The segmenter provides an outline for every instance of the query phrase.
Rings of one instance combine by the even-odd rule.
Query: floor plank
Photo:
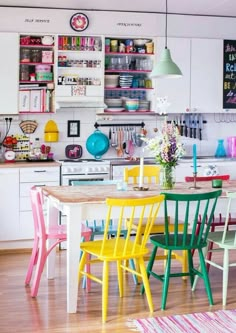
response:
[[[44,272],[41,282],[37,299],[32,299],[30,295],[30,288],[24,286],[24,280],[30,254],[0,254],[0,333],[7,333],[11,332],[24,333],[48,332],[57,333],[90,332],[132,332],[127,326],[128,319],[146,317],[150,316],[145,296],[139,294],[140,286],[135,286],[130,275],[126,275],[125,298],[119,298],[116,277],[115,266],[111,273],[108,320],[106,324],[101,324],[101,286],[92,282],[92,289],[89,294],[81,288],[79,289],[78,312],[74,314],[66,314],[66,251],[60,251],[57,255],[56,276],[55,280],[47,280]],[[164,312],[160,310],[161,294],[161,285],[158,281],[151,278],[151,286],[155,308],[154,316],[158,316],[208,311],[214,311],[222,308],[221,293],[222,273],[217,269],[211,267],[210,276],[215,306],[209,307],[202,281],[199,282],[195,293],[191,293],[189,281],[184,281],[179,278],[172,279],[167,302],[167,308]],[[229,293],[226,309],[236,309],[236,284],[235,279],[236,267],[231,269],[229,283]],[[158,268],[162,269],[162,262],[157,262]],[[217,254],[217,260],[221,261],[221,257]],[[176,269],[177,263],[173,267]],[[94,269],[98,270],[99,266]]]

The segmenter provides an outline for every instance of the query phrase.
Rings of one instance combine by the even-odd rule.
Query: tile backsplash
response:
[[[89,108],[86,109],[64,108],[53,114],[37,114],[19,115],[19,120],[13,121],[8,135],[17,134],[23,134],[19,126],[20,121],[25,120],[35,120],[38,122],[38,126],[36,130],[33,134],[30,134],[30,141],[34,142],[35,138],[40,138],[41,142],[44,142],[44,129],[45,125],[49,119],[53,119],[57,124],[59,131],[59,141],[49,144],[56,159],[60,159],[65,158],[65,147],[69,144],[80,144],[83,148],[83,158],[93,158],[86,149],[86,141],[89,135],[91,135],[95,129],[94,125],[97,120],[100,124],[102,121],[96,119],[96,110]],[[187,155],[192,155],[192,147],[193,143],[197,143],[197,149],[198,155],[214,155],[217,148],[218,139],[223,139],[226,151],[227,136],[236,136],[236,116],[232,114],[223,115],[215,114],[204,114],[202,118],[208,122],[204,124],[202,132],[202,140],[187,138],[183,136],[181,141],[184,143]],[[154,128],[160,129],[163,118],[158,116],[150,116],[143,119],[139,116],[136,120],[133,116],[124,120],[124,118],[120,119],[116,116],[114,120],[108,121],[110,122],[126,124],[132,122],[138,123],[144,121],[147,132],[147,136],[155,136]],[[80,120],[80,137],[76,138],[67,137],[67,120]],[[110,147],[107,153],[102,158],[116,158],[117,156],[116,148]],[[0,122],[1,142],[3,139],[6,131],[5,120],[1,120]],[[140,156],[140,154],[143,149],[135,146],[134,156]],[[100,130],[108,135],[109,127],[101,127]],[[148,152],[145,150],[145,156],[148,156]],[[172,115],[168,118],[171,119]]]

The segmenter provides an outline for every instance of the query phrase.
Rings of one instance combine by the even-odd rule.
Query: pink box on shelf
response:
[[[53,61],[53,51],[48,51],[44,50],[43,52],[42,50],[42,63],[52,63]]]

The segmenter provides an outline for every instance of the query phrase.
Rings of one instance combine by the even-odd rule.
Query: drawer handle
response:
[[[33,172],[40,173],[46,172],[46,170],[36,170]]]

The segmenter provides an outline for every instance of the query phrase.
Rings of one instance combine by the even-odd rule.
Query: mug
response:
[[[222,179],[213,179],[212,182],[212,188],[222,188]]]

